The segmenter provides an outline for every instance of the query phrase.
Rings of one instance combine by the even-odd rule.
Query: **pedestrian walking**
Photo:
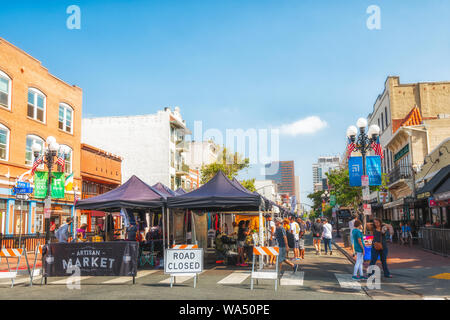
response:
[[[283,262],[287,264],[292,267],[294,272],[298,271],[297,270],[298,265],[293,263],[287,259],[287,253],[289,249],[286,230],[285,229],[282,225],[282,221],[283,222],[281,218],[276,218],[275,221],[276,226],[275,237],[278,243],[279,249],[279,269],[281,272],[282,264]]]
[[[388,228],[382,223],[381,219],[375,217],[374,222],[373,239],[371,251],[371,258],[370,265],[375,265],[379,256],[381,261],[385,278],[393,278],[389,271],[387,264],[387,259],[388,251],[386,237],[386,232],[388,232]]]
[[[67,218],[65,223],[64,223],[56,230],[55,235],[58,240],[58,242],[62,242],[67,243],[69,236],[69,229],[72,222],[72,218],[68,217],[70,218]]]
[[[301,259],[304,259],[305,249],[304,242],[304,238],[303,238],[306,232],[306,223],[300,218],[298,218],[297,221],[300,227],[299,238],[299,254]]]
[[[321,251],[321,242],[323,231],[323,225],[320,218],[317,218],[315,222],[312,225],[311,230],[313,237],[313,243],[316,250],[316,255],[320,255]]]
[[[330,254],[331,256],[332,254],[332,248],[331,244],[332,240],[332,227],[331,225],[325,217],[323,220],[323,239],[325,250],[325,254],[326,256],[329,248]]]
[[[289,219],[290,221],[290,231],[294,236],[294,245],[293,249],[294,255],[294,260],[300,260],[299,247],[299,237],[300,227],[296,221],[295,222],[295,218],[292,214]]]
[[[365,251],[363,235],[362,230],[362,225],[361,221],[357,220],[354,224],[354,228],[352,232],[351,237],[355,245],[354,246],[356,254],[356,262],[354,268],[352,279],[356,280],[367,279],[367,277],[364,277],[363,266]],[[359,271],[359,276],[358,274]]]

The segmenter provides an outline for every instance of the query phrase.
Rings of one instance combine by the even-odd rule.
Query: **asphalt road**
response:
[[[0,299],[4,300],[15,299],[90,299],[94,300],[115,299],[221,299],[270,300],[274,299],[289,300],[300,300],[307,299],[320,300],[327,299],[331,300],[342,299],[358,300],[377,299],[423,299],[420,295],[394,285],[383,283],[381,290],[369,290],[364,283],[359,283],[350,279],[353,266],[345,256],[335,249],[332,255],[323,255],[317,256],[312,246],[311,239],[307,237],[306,244],[307,248],[305,259],[299,262],[300,267],[295,275],[289,266],[284,266],[281,274],[280,287],[275,292],[273,280],[261,280],[254,286],[254,290],[250,290],[250,268],[216,266],[206,269],[198,278],[197,287],[193,288],[193,278],[179,278],[174,286],[170,288],[168,280],[169,276],[164,274],[162,270],[140,270],[134,286],[131,278],[93,277],[82,278],[79,288],[67,288],[67,278],[48,278],[48,285],[40,285],[40,279],[35,279],[34,284],[31,288],[27,283],[18,283],[14,288],[10,288],[8,280],[4,279],[0,280]]]

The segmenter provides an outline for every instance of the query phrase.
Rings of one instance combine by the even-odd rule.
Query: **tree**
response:
[[[226,148],[222,148],[222,150],[218,157],[217,161],[211,164],[207,165],[203,165],[201,169],[201,183],[203,184],[207,183],[210,179],[216,175],[218,171],[222,171],[230,179],[235,178],[240,171],[249,167],[249,158],[243,158],[240,154],[236,152],[233,154],[229,152]],[[246,183],[244,179],[243,183],[249,184],[249,186],[253,185],[254,190],[254,180],[248,180]]]
[[[239,182],[244,186],[244,187],[250,191],[254,192],[255,190],[256,192],[255,184],[254,186],[255,179],[251,179],[247,180],[243,180]]]

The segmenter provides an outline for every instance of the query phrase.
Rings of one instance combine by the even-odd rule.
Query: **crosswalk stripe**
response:
[[[102,284],[118,284],[125,283],[129,281],[132,281],[132,277],[126,276],[128,277],[123,276],[125,277],[119,277],[102,282]],[[135,276],[136,279],[152,274],[157,272],[159,270],[142,270],[144,271],[139,271],[136,277]]]
[[[351,274],[339,274],[335,273],[335,276],[339,283],[342,288],[349,289],[362,290],[361,285],[357,280],[353,280]]]
[[[57,284],[57,285],[69,283],[73,283],[74,282],[72,281],[76,279],[70,279],[70,277],[67,277],[63,279],[50,282],[47,283],[50,284]],[[81,281],[86,280],[93,277],[91,276],[82,276],[78,279]]]
[[[293,273],[289,272],[285,272],[281,278],[280,281],[280,285],[283,286],[303,286],[304,274],[304,272],[300,271]]]
[[[239,284],[241,283],[248,278],[251,274],[249,271],[235,271],[229,275],[218,282],[218,284]]]
[[[194,275],[183,275],[181,276],[175,276],[175,280],[174,283],[177,284],[183,283],[189,280],[194,278]],[[161,283],[165,283],[170,284],[170,277],[158,282]],[[200,274],[201,274],[205,272],[205,270],[199,273]]]

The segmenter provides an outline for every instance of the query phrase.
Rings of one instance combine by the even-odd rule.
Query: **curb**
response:
[[[353,259],[352,255],[348,253],[345,249],[341,248],[334,240],[333,242],[334,246],[343,254],[344,254],[349,261],[353,264],[355,264],[355,260]]]

